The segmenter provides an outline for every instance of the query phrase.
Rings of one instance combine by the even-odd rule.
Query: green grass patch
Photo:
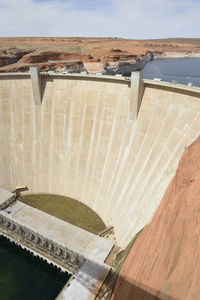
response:
[[[81,228],[90,232],[96,234],[106,228],[106,226],[100,217],[91,209],[86,205],[78,201],[64,196],[44,194],[29,194],[31,195],[19,196],[18,200],[47,213]]]

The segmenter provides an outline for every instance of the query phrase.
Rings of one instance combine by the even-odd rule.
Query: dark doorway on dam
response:
[[[0,236],[0,300],[51,300],[55,299],[70,277],[70,275],[66,273],[61,272],[56,268],[35,256],[17,246],[13,243],[9,242],[6,238]]]

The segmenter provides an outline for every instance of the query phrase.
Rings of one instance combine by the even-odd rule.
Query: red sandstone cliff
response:
[[[157,211],[151,222],[142,232],[137,239],[130,252],[122,268],[114,290],[113,300],[126,300],[133,299],[137,300],[152,299],[174,299],[195,300],[200,299],[200,137],[184,152],[175,176],[171,182]]]

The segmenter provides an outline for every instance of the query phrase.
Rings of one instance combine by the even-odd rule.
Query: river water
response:
[[[144,69],[142,71],[146,79],[160,78],[164,81],[170,82],[175,81],[178,83],[185,84],[192,83],[193,87],[194,86],[200,87],[200,58],[173,58],[169,59],[165,58],[167,59],[158,59],[151,61],[145,65]]]
[[[0,300],[51,300],[55,299],[58,294],[69,278],[71,276],[66,273],[61,272],[57,269],[38,258],[33,256],[28,252],[22,249],[9,241],[3,237],[0,237]]]

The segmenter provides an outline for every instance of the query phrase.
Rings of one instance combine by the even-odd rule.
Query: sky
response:
[[[78,37],[118,37],[136,39],[169,38],[167,37],[183,37],[200,38],[200,0],[103,0],[0,0],[0,37],[13,36],[58,36],[65,37],[69,36]]]

